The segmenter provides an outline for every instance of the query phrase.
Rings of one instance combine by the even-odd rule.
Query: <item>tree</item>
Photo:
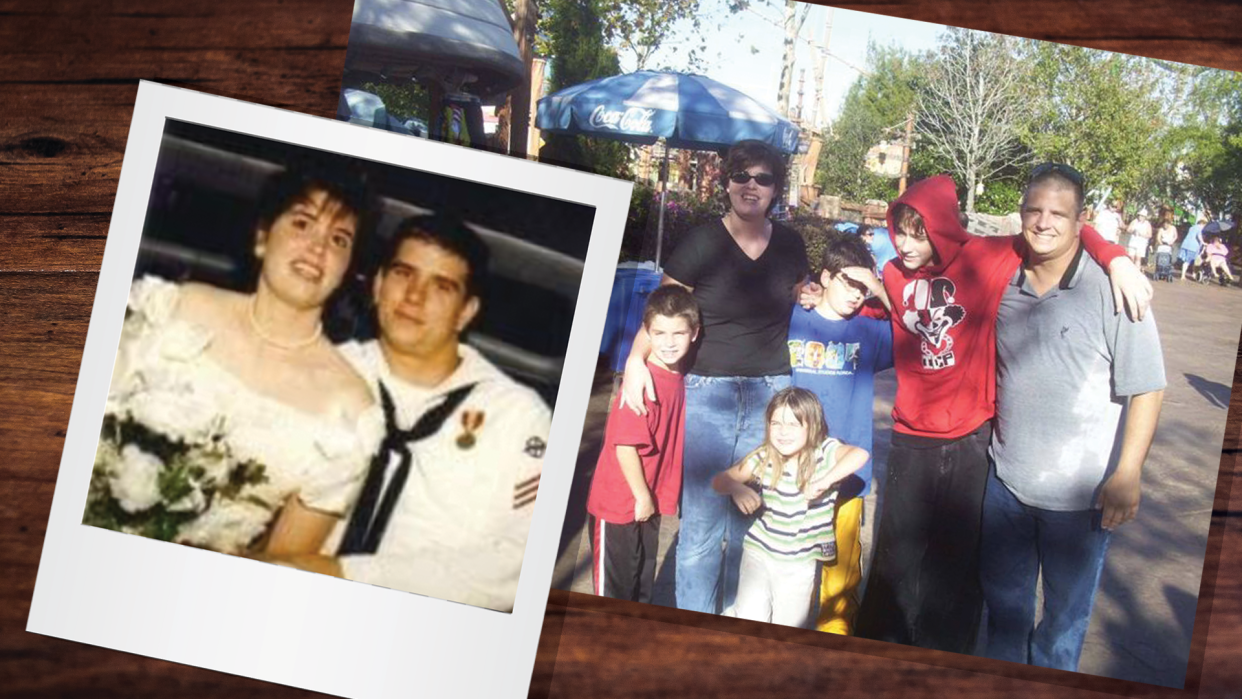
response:
[[[1237,212],[1242,205],[1242,74],[1215,69],[1195,67],[1190,88],[1187,95],[1188,115],[1184,122],[1174,129],[1170,140],[1175,143],[1171,150],[1178,156],[1180,179],[1187,201],[1196,208],[1205,208],[1218,218]]]
[[[1018,138],[1018,126],[1025,123],[1030,98],[1020,92],[1027,73],[1014,54],[1015,40],[1005,36],[952,28],[943,36],[940,53],[932,64],[919,102],[919,131],[925,145],[932,153],[948,162],[966,192],[966,211],[974,212],[976,186],[1023,161],[1028,153]]]
[[[617,55],[627,54],[633,58],[636,70],[647,69],[661,49],[666,47],[676,38],[682,40],[690,38],[696,41],[689,50],[679,55],[685,63],[674,68],[684,70],[695,70],[701,68],[706,45],[702,32],[703,22],[711,15],[703,6],[703,0],[599,0],[594,6],[604,44],[612,48]],[[555,55],[550,46],[550,33],[556,17],[558,3],[554,0],[540,0],[541,10],[536,27],[535,50],[537,55]],[[513,0],[504,0],[512,15]]]
[[[777,100],[780,113],[787,118],[790,116],[790,97],[792,90],[792,85],[795,56],[796,43],[806,19],[809,14],[810,5],[797,3],[793,0],[786,0],[783,23],[785,32],[782,68]]]
[[[913,108],[926,71],[925,57],[909,53],[901,49],[880,47],[873,44],[868,47],[867,72],[856,80],[848,90],[839,115],[833,124],[820,155],[816,173],[822,191],[856,201],[868,199],[892,199],[897,195],[895,182],[872,173],[864,167],[868,149],[885,140],[893,140],[903,133],[906,116]]]
[[[603,0],[549,0],[545,7],[546,12],[544,26],[546,46],[552,57],[551,91],[555,91],[597,78],[620,74],[619,61],[615,51],[605,45],[600,10]],[[544,133],[545,145],[540,152],[541,159],[600,174],[629,179],[629,149],[624,145],[615,141],[571,135]]]
[[[691,69],[698,64],[701,54],[705,47],[701,34],[701,23],[700,0],[606,0],[600,5],[601,19],[608,39],[619,51],[632,53],[635,63],[635,70],[644,70],[655,53],[674,35],[687,30],[699,38],[699,45],[691,48],[685,55],[687,62],[684,69]]]
[[[1152,60],[1044,42],[1031,42],[1023,46],[1023,59],[1033,66],[1028,90],[1036,99],[1026,99],[1027,118],[1023,127],[1023,139],[1041,159],[1067,163],[1084,173],[1089,187],[1102,194],[1110,190],[1112,199],[1144,199],[1151,195],[1153,175],[1168,166],[1162,154],[1161,136],[1172,104],[1161,99],[1161,75]]]

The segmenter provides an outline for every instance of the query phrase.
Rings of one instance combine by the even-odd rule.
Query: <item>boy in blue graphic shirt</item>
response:
[[[861,313],[869,296],[877,297],[887,307],[888,299],[874,272],[874,260],[866,242],[854,235],[829,232],[818,278],[823,290],[814,310],[794,307],[788,337],[793,385],[810,390],[822,401],[830,436],[850,445],[872,452],[874,374],[893,367],[891,321],[876,317],[871,304]],[[861,580],[861,546],[860,535],[864,496],[869,491],[871,476],[870,459],[861,470],[841,483],[836,522],[838,560],[822,567],[819,614],[815,628],[826,632],[851,635],[858,606],[858,587]]]

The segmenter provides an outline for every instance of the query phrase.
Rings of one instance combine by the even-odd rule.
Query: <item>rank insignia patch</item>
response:
[[[542,458],[546,449],[546,442],[542,439],[538,437],[530,437],[526,442],[524,452],[533,458]]]

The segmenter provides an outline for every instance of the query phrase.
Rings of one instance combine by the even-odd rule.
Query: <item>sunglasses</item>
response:
[[[837,281],[849,290],[855,291],[861,294],[865,300],[872,297],[871,291],[863,284],[851,278],[845,274],[839,272],[832,276],[832,280]]]
[[[776,179],[774,175],[767,173],[760,173],[752,175],[748,172],[740,171],[729,174],[729,180],[734,183],[740,185],[745,185],[753,179],[759,187],[768,187],[774,185]]]
[[[1080,188],[1084,187],[1084,177],[1079,171],[1072,167],[1061,163],[1050,162],[1046,162],[1035,167],[1031,172],[1030,182],[1051,173],[1055,173],[1060,175],[1068,180],[1076,186]]]

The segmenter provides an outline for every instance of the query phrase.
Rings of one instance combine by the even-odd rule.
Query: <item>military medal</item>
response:
[[[475,434],[481,427],[484,421],[484,413],[480,411],[465,410],[462,414],[461,418],[463,433],[457,437],[456,443],[459,448],[465,450],[471,449],[476,443],[477,439]]]

